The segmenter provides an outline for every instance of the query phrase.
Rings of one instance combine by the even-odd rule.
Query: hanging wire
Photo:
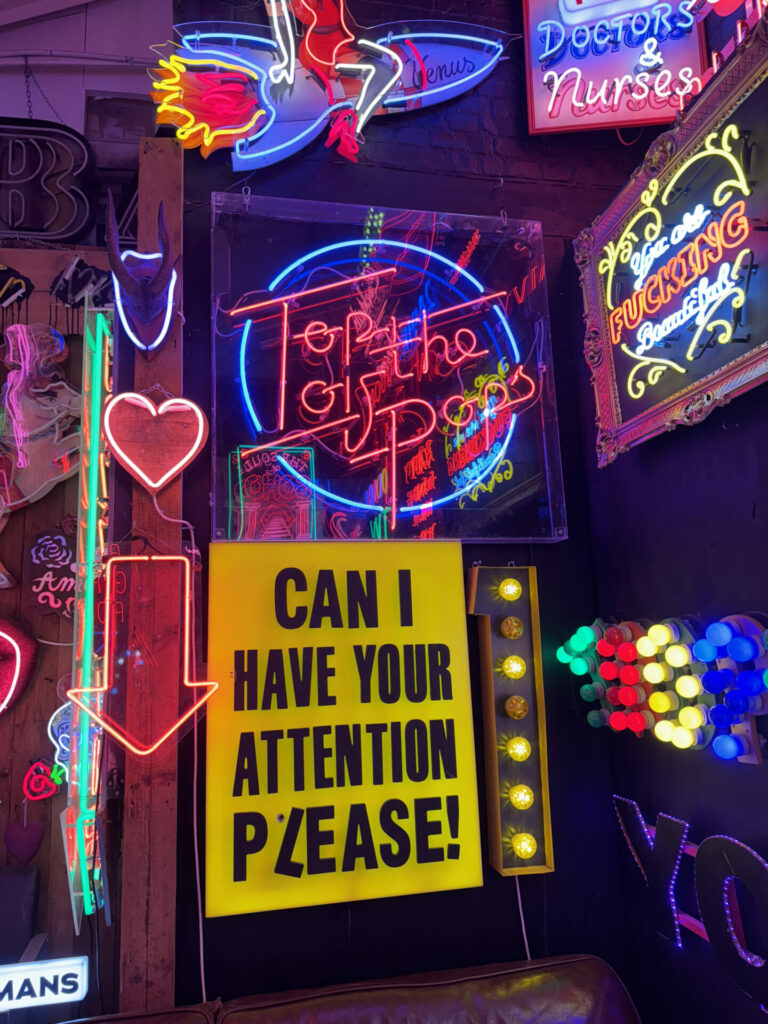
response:
[[[527,960],[530,961],[531,957],[526,928],[521,896],[521,891],[520,886],[519,875],[515,875],[515,880],[517,892],[517,896],[519,915],[525,951]]]

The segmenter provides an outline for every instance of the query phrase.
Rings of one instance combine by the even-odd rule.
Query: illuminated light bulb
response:
[[[750,746],[746,737],[740,735],[726,734],[717,736],[713,741],[712,746],[713,751],[718,758],[725,760],[733,760],[750,752]]]
[[[589,684],[585,684],[581,686],[579,692],[581,699],[588,703],[601,698],[597,691],[597,686],[600,684]]]
[[[647,634],[650,640],[659,647],[674,643],[679,639],[679,633],[676,627],[672,624],[663,624],[659,623],[652,626],[648,629]]]
[[[671,742],[675,728],[674,723],[668,720],[661,720],[655,724],[653,732],[656,738],[662,742]]]
[[[531,788],[526,785],[519,784],[511,787],[508,792],[508,798],[510,803],[518,810],[525,810],[531,807],[534,801],[534,794]]]
[[[639,638],[636,642],[636,647],[638,655],[642,657],[654,657],[658,651],[657,645],[647,635]]]
[[[646,700],[647,696],[647,691],[640,685],[631,687],[620,687],[619,692],[619,697],[620,703],[627,707],[631,707]]]
[[[680,725],[690,730],[695,730],[705,726],[707,719],[707,711],[706,707],[702,705],[685,707],[680,710],[678,717]]]
[[[668,665],[658,662],[651,662],[643,666],[642,670],[644,679],[655,686],[671,680],[673,676],[672,670]]]
[[[676,726],[673,731],[671,742],[679,749],[688,749],[697,744],[700,740],[700,735],[695,731],[686,728],[682,726]]]
[[[587,722],[590,727],[595,728],[599,728],[605,726],[608,720],[608,715],[607,711],[594,709],[587,713]]]
[[[719,704],[709,709],[709,718],[712,724],[718,728],[725,729],[730,728],[734,721],[736,716],[724,704]]]
[[[624,685],[633,686],[640,682],[641,676],[639,668],[634,665],[625,665],[620,669],[619,676],[620,682]]]
[[[581,650],[585,650],[590,646],[596,642],[597,638],[594,628],[586,625],[578,628],[574,635],[579,645]]]
[[[582,656],[576,656],[571,660],[569,667],[571,671],[574,675],[580,676],[589,674],[595,670],[595,665],[593,660]]]
[[[514,852],[519,858],[527,860],[533,857],[537,850],[537,843],[534,837],[528,833],[517,833],[512,837],[511,844]]]
[[[666,649],[664,656],[667,663],[676,668],[681,668],[691,663],[691,652],[687,645],[679,644],[673,644]]]
[[[649,706],[651,710],[659,714],[665,714],[671,710],[676,710],[679,706],[679,699],[677,695],[674,691],[659,691],[652,694],[648,701]]]
[[[759,656],[760,650],[756,641],[751,636],[735,636],[727,643],[727,655],[737,662],[742,663],[751,661]]]
[[[606,638],[601,638],[597,643],[596,648],[597,652],[601,657],[612,658],[616,653],[616,646],[608,641]]]
[[[710,693],[716,694],[735,684],[736,676],[733,672],[727,669],[709,670],[703,673],[701,677],[702,685],[705,690]]]
[[[766,690],[763,674],[755,670],[741,672],[737,678],[737,684],[740,690],[749,697],[761,696]]]
[[[628,641],[632,639],[632,633],[630,627],[618,625],[609,626],[605,631],[605,636],[608,641],[617,646],[624,641]]]
[[[515,762],[523,762],[528,759],[531,753],[531,746],[528,740],[523,737],[513,737],[507,741],[505,750],[508,756]]]
[[[526,661],[517,655],[511,655],[505,659],[502,665],[502,671],[509,679],[520,679],[525,675],[527,668]]]
[[[711,641],[705,638],[701,638],[693,643],[693,655],[698,661],[707,663],[715,661],[718,655],[717,648]]]
[[[498,587],[499,596],[505,600],[512,601],[519,599],[522,593],[522,587],[519,581],[511,576],[501,581]]]
[[[566,650],[564,646],[559,646],[556,651],[556,659],[562,664],[569,664],[574,656]]]
[[[654,724],[653,716],[646,712],[634,711],[627,715],[627,725],[630,730],[638,735]]]
[[[500,628],[501,634],[508,639],[519,639],[524,634],[524,625],[521,619],[515,616],[508,616],[501,621]]]
[[[636,661],[637,657],[637,650],[635,644],[630,642],[622,642],[617,649],[617,655],[623,662],[628,663]]]
[[[619,677],[619,668],[614,661],[606,661],[601,663],[597,671],[603,680],[612,681]]]
[[[606,692],[606,698],[609,703],[617,707],[621,702],[619,697],[620,687],[616,686],[612,686]]]
[[[700,679],[694,675],[682,675],[675,682],[675,688],[678,694],[682,697],[688,699],[694,698],[701,693],[703,688]]]
[[[528,701],[520,695],[515,694],[509,697],[505,702],[505,710],[507,715],[514,720],[519,720],[525,717],[529,712],[529,708]]]
[[[610,714],[609,720],[609,724],[611,728],[618,732],[626,730],[628,726],[627,718],[628,718],[627,714],[622,711],[615,711]]]
[[[735,715],[743,715],[759,709],[761,703],[759,698],[746,695],[741,689],[735,689],[727,692],[724,697],[724,705]]]
[[[714,622],[707,627],[705,631],[705,635],[708,640],[717,647],[726,647],[729,642],[734,636],[734,629],[730,624],[723,622]]]

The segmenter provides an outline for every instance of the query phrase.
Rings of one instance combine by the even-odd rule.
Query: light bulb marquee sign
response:
[[[701,29],[694,16],[694,0],[524,0],[525,36],[529,124],[532,134],[671,122],[689,98],[701,91],[705,56]]]
[[[564,535],[554,414],[540,228],[538,224],[389,210],[250,199],[251,214],[240,197],[216,196],[217,224],[213,247],[226,246],[228,257],[214,260],[230,275],[216,286],[216,536],[243,537],[243,473],[232,473],[233,458],[247,473],[248,491],[297,508],[312,500],[313,537],[366,537],[517,536],[552,540]],[[284,488],[274,488],[275,473],[283,479]],[[259,474],[269,483],[259,492]]]
[[[298,152],[327,130],[326,146],[336,145],[339,154],[355,162],[365,124],[374,115],[405,113],[448,100],[474,87],[495,68],[509,38],[504,33],[474,25],[433,21],[359,28],[345,9],[346,0],[276,0],[268,5],[271,26],[215,22],[187,23],[175,27],[180,42],[169,52],[163,53],[155,70],[152,95],[157,105],[157,122],[175,126],[178,138],[186,148],[199,148],[204,158],[218,148],[230,148],[235,170],[252,170],[273,164]]]
[[[640,171],[591,228],[581,233],[575,244],[584,294],[586,323],[585,358],[592,371],[598,415],[598,463],[604,466],[633,444],[678,425],[696,423],[717,407],[768,377],[768,307],[762,297],[768,242],[762,229],[768,207],[768,134],[763,113],[768,93],[768,45],[761,22],[676,127],[654,142]]]

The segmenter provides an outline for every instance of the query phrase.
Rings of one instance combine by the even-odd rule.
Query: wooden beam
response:
[[[174,1005],[175,967],[177,787],[177,744],[174,736],[148,758],[126,757],[120,921],[120,1012],[156,1011]],[[135,626],[151,645],[153,662],[153,694],[151,703],[134,690],[126,693],[126,728],[134,734],[151,734],[153,721],[161,722],[177,716],[179,704],[179,689],[162,685],[164,679],[178,678],[177,610],[159,586],[128,595],[129,630]],[[175,139],[143,139],[140,144],[138,204],[138,250],[157,252],[157,208],[163,200],[174,256],[181,255],[183,203],[183,149]],[[148,360],[136,349],[134,372],[134,390],[142,392],[158,385],[173,396],[182,395],[182,319],[177,316],[166,338],[154,357]],[[181,528],[159,516],[149,494],[136,482],[131,489],[134,526],[156,539],[156,548],[163,553],[181,552]],[[181,517],[181,484],[179,478],[160,493],[157,502],[166,516],[177,519]],[[179,262],[178,289],[182,285]]]

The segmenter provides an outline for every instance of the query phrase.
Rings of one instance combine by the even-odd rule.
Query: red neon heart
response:
[[[39,850],[45,835],[45,824],[41,821],[32,821],[25,825],[19,822],[12,822],[7,825],[4,832],[4,840],[7,851],[11,854],[23,865],[29,864]]]
[[[0,619],[0,716],[10,709],[22,693],[33,675],[38,648],[38,643],[14,623],[6,619]]]
[[[103,424],[108,444],[118,462],[151,493],[157,493],[174,479],[197,455],[205,444],[209,432],[205,415],[195,403],[183,398],[171,398],[157,406],[143,394],[127,392],[115,396],[106,407]]]

